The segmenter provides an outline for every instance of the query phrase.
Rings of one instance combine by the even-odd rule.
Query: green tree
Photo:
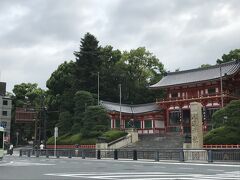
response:
[[[240,100],[233,100],[225,107],[217,111],[213,114],[213,125],[215,129],[212,130],[205,135],[204,139],[204,143],[207,144],[239,144],[240,142]]]
[[[59,129],[59,135],[63,135],[67,133],[70,133],[69,129],[71,128],[73,124],[73,120],[72,117],[73,117],[71,113],[67,111],[63,112],[61,112],[59,116],[59,123],[58,121],[57,126]]]
[[[15,120],[15,111],[16,107],[22,107],[30,109],[34,109],[40,111],[44,104],[45,91],[43,89],[39,88],[37,84],[35,83],[22,83],[14,86],[13,91],[12,99],[13,107],[13,111],[11,125],[11,134],[12,134],[11,138],[11,142],[15,142],[16,138],[15,136],[17,131],[19,134],[19,144],[24,143],[25,139],[30,140],[31,140],[34,135],[34,123],[19,123],[21,122],[16,123]],[[40,118],[42,117],[37,117]]]
[[[212,118],[213,118],[214,127],[228,126],[231,127],[239,127],[240,129],[240,108],[239,110],[240,104],[240,100],[232,100],[228,105],[223,108],[219,110],[214,113]]]
[[[121,58],[121,51],[119,50],[114,50],[112,46],[101,47],[100,49],[100,56],[102,64],[101,65],[99,69],[100,69],[99,75],[100,79],[100,99],[115,102],[119,100],[119,94],[118,85],[120,84],[121,80],[120,81],[121,75],[122,74],[121,68],[118,64]]]
[[[59,65],[57,69],[53,72],[48,80],[47,79],[46,85],[48,89],[46,93],[47,94],[46,98],[46,102],[48,110],[50,112],[48,115],[48,128],[47,126],[48,132],[48,136],[52,136],[53,134],[53,130],[57,123],[58,123],[59,117],[59,113],[64,112],[69,112],[72,116],[74,107],[74,95],[76,91],[74,88],[75,86],[75,78],[76,66],[75,62],[71,61],[67,62],[66,60],[65,62]]]
[[[97,78],[99,70],[100,65],[101,67],[100,49],[98,45],[98,40],[92,34],[88,33],[81,39],[80,51],[75,51],[74,54],[76,58],[76,81],[75,85],[78,90],[84,90],[88,91],[92,93],[97,93]]]
[[[45,92],[43,89],[36,87],[39,86],[35,83],[20,83],[22,84],[15,85],[13,89],[14,97],[14,105],[17,107],[32,107],[39,108],[43,102],[45,94]]]
[[[95,101],[91,93],[86,91],[77,91],[74,98],[75,105],[74,110],[74,123],[72,127],[72,133],[79,133],[81,129],[83,126],[83,119],[85,111],[88,106],[93,106]]]
[[[95,137],[100,135],[104,132],[108,130],[110,128],[109,125],[110,120],[105,109],[103,107],[99,106],[91,106],[87,107],[83,120],[83,128],[82,132],[84,137]]]
[[[60,95],[64,94],[68,89],[68,91],[73,89],[74,88],[75,80],[75,70],[76,72],[75,66],[76,66],[75,62],[71,61],[69,62],[65,61],[65,62],[58,66],[57,70],[56,70],[52,73],[50,78],[47,80],[46,85],[49,90],[48,94],[56,95]]]
[[[155,95],[154,91],[148,89],[148,86],[157,82],[161,79],[165,71],[164,72],[164,67],[162,63],[151,53],[144,48],[145,47],[141,47],[136,49],[129,52],[124,52],[122,56],[121,62],[119,64],[122,70],[125,71],[123,75],[124,79],[125,79],[122,84],[123,84],[123,94],[125,99],[122,99],[126,102],[131,103],[142,103],[151,102],[155,101]]]
[[[232,50],[227,54],[223,54],[222,59],[218,59],[217,62],[219,64],[227,62],[236,60],[240,60],[240,49],[234,49],[236,50]]]
[[[212,66],[209,64],[203,64],[199,67],[202,68],[207,68]]]

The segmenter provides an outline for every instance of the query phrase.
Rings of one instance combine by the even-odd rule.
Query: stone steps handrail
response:
[[[126,139],[127,139],[131,138],[131,134],[127,134],[127,135],[117,139],[113,141],[108,143],[108,147],[123,140]]]

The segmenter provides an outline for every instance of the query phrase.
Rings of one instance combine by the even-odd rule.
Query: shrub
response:
[[[127,133],[122,131],[116,130],[111,130],[106,132],[101,136],[104,138],[105,138],[107,142],[110,142],[120,138],[127,135]]]
[[[225,127],[220,127],[212,130],[205,135],[204,138],[204,144],[240,144],[240,130],[238,128],[234,127],[229,127],[223,126]]]
[[[80,133],[73,135],[69,138],[69,140],[71,143],[72,144],[80,144],[82,137]]]
[[[87,138],[89,139],[85,138],[87,139],[82,139],[80,143],[80,144],[85,145],[95,145],[96,143],[96,138]]]
[[[96,144],[96,138],[85,138],[83,139],[81,134],[79,132],[78,134],[70,135],[71,134],[66,134],[57,138],[57,144],[62,145],[71,145],[78,144],[82,145],[80,144],[89,145]],[[54,137],[50,137],[47,142],[47,144],[52,145],[54,144]]]

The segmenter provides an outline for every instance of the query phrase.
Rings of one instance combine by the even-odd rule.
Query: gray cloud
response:
[[[167,70],[184,69],[194,68],[206,63],[214,64],[217,58],[233,49],[239,48],[240,40],[239,36],[240,26],[240,2],[237,0],[205,0],[201,1],[195,0],[140,0],[106,0],[102,1],[96,0],[34,0],[26,0],[22,1],[16,0],[2,0],[0,3],[0,67],[2,80],[7,82],[9,92],[14,84],[24,82],[35,82],[44,88],[46,81],[59,64],[66,60],[74,59],[73,51],[78,50],[80,38],[87,32],[93,33],[99,40],[101,45],[105,45],[109,44],[121,50],[127,50],[136,48],[140,46],[144,46],[158,57],[164,64]]]

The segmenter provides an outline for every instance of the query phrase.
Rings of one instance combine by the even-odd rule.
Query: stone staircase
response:
[[[183,146],[184,139],[183,136],[180,136],[179,133],[169,133],[165,135],[151,134],[143,135],[139,135],[139,141],[133,144],[127,145],[129,146],[124,147],[124,149],[165,149],[178,148],[182,148]]]

